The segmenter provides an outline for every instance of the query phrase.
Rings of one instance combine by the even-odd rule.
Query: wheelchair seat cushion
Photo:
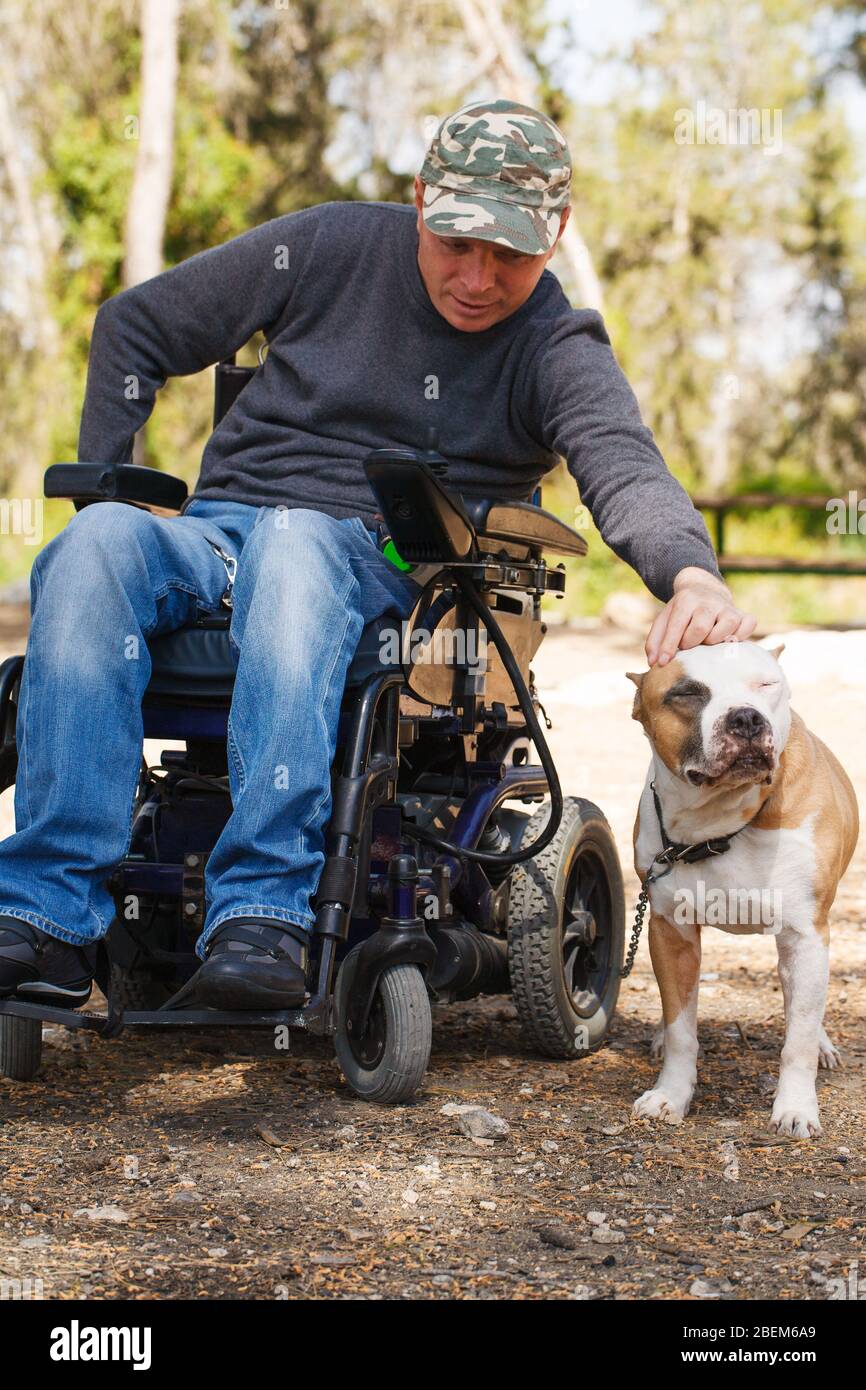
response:
[[[148,646],[152,662],[152,673],[146,694],[202,698],[230,703],[236,673],[235,650],[229,643],[228,621],[209,626],[186,626],[150,639]],[[357,685],[382,667],[379,658],[382,628],[400,621],[387,613],[364,628],[347,675],[347,685]]]

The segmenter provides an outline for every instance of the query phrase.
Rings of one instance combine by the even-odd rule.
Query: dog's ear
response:
[[[785,645],[786,644],[782,643],[774,649],[770,649],[770,654],[777,660],[779,659],[782,653],[785,649]]]
[[[643,682],[647,673],[635,673],[627,672],[626,677],[635,684],[636,688],[632,712],[632,718],[639,721],[641,720],[641,690]]]

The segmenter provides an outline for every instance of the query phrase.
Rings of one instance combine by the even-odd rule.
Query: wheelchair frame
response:
[[[564,566],[547,567],[543,547],[579,556],[587,551],[584,538],[533,504],[469,503],[443,486],[446,462],[431,451],[376,450],[364,466],[404,560],[435,563],[437,591],[452,595],[455,622],[477,633],[483,621],[504,663],[523,716],[515,723],[502,701],[485,704],[485,674],[469,662],[448,667],[451,705],[405,710],[407,669],[376,671],[343,698],[332,780],[332,811],[326,830],[326,858],[316,892],[310,997],[302,1008],[258,1013],[185,1007],[123,1008],[110,987],[104,1016],[11,998],[0,1000],[0,1026],[35,1029],[38,1021],[94,1030],[108,1039],[128,1028],[230,1027],[303,1029],[322,1036],[341,1030],[344,1052],[368,1032],[383,977],[395,967],[410,966],[423,974],[428,993],[445,1000],[510,991],[507,928],[515,866],[556,840],[563,805],[555,769],[535,715],[531,669],[528,689],[495,617],[479,592],[530,594],[541,640],[540,601],[543,592],[564,593]],[[149,468],[76,464],[55,465],[46,472],[45,495],[70,497],[77,508],[109,498],[170,512],[186,497],[186,484]],[[109,878],[119,909],[111,930],[122,935],[120,905],[129,894],[178,899],[181,921],[203,924],[205,852],[184,853],[183,864],[151,862],[128,854]],[[208,706],[168,707],[144,695],[144,738],[186,739],[187,753],[172,753],[161,770],[196,776],[197,751],[224,741],[227,708]],[[569,855],[589,823],[608,882],[608,952],[601,970],[609,995],[623,955],[624,913],[616,850],[603,842],[606,822],[592,803],[580,803],[577,840],[569,828]],[[456,797],[455,777],[434,772],[401,781],[401,753],[431,735],[463,744],[464,786]],[[14,782],[16,700],[25,658],[17,655],[0,664],[0,791]],[[254,372],[228,361],[216,369],[216,424]],[[552,814],[530,846],[520,847],[530,814],[503,809],[507,800],[542,803],[549,788],[553,795]],[[352,952],[351,989],[341,1018],[335,1004],[335,971],[353,927],[363,938]],[[591,910],[575,908],[576,938],[591,954],[603,937]],[[459,801],[444,838],[407,819],[406,810],[446,817]],[[197,625],[227,629],[230,614],[203,614]],[[108,932],[116,965],[130,964],[129,950]],[[413,1080],[377,1099],[408,1099],[418,1082]],[[540,749],[542,766],[528,764],[530,740]],[[573,1055],[574,1049],[550,1047],[540,1035],[535,1040],[555,1055]],[[423,801],[425,796],[444,797],[435,813]]]

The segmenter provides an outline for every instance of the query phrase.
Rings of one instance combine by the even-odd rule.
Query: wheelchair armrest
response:
[[[586,540],[578,531],[549,512],[526,501],[505,501],[494,499],[468,499],[464,497],[464,506],[479,538],[522,543],[558,554],[575,557],[586,555],[588,548]]]
[[[102,464],[77,462],[54,464],[46,470],[44,480],[44,494],[46,498],[61,497],[73,500],[77,511],[91,503],[106,500],[117,500],[161,511],[178,511],[189,494],[187,485],[183,480],[149,467],[131,464]]]

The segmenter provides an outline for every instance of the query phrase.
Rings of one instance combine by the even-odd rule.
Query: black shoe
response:
[[[207,958],[186,988],[199,1001],[209,1007],[226,1010],[279,1010],[300,1007],[305,1002],[308,953],[308,933],[294,924],[250,917],[230,919],[219,926],[207,945]]]
[[[23,999],[42,1001],[59,1007],[83,1005],[90,997],[97,950],[96,944],[85,946],[72,945],[52,937],[30,924],[7,915],[0,915],[0,997],[15,995]]]

